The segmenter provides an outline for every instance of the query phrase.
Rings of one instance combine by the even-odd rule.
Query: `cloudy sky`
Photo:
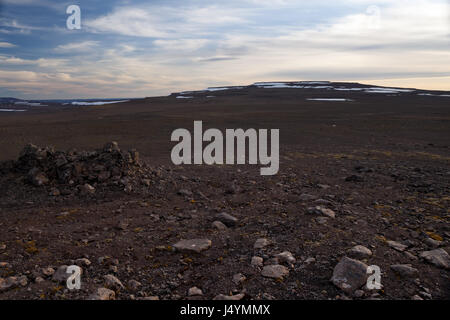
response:
[[[0,96],[10,96],[22,98],[109,98],[165,95],[172,92],[217,86],[250,84],[259,81],[314,80],[356,81],[381,85],[450,90],[450,0],[372,0],[305,1],[287,0],[150,0],[95,0],[73,1],[41,0],[0,0]],[[74,3],[81,8],[81,30],[68,30],[66,8]]]

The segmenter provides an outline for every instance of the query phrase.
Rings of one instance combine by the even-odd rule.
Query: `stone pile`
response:
[[[139,154],[136,150],[126,151],[121,151],[117,142],[109,142],[102,149],[94,151],[79,151],[75,150],[63,151],[56,151],[50,147],[42,148],[32,144],[27,144],[20,154],[18,160],[12,163],[11,170],[14,172],[23,174],[26,178],[27,182],[37,187],[44,186],[55,187],[52,190],[53,195],[59,195],[58,187],[76,187],[79,192],[87,194],[93,194],[98,186],[117,186],[122,188],[126,191],[131,191],[136,184],[149,186],[151,179],[151,175],[144,164],[142,164],[139,158]]]

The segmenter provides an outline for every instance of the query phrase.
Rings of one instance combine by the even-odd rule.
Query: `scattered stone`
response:
[[[418,276],[419,272],[418,269],[413,268],[410,264],[399,264],[395,265],[391,265],[390,267],[392,270],[398,274],[403,277],[414,277]]]
[[[299,196],[299,200],[302,201],[309,201],[317,199],[317,197],[313,195],[307,194],[302,194]]]
[[[115,298],[115,292],[112,290],[105,288],[101,288],[97,289],[97,292],[89,297],[89,300],[114,300]]]
[[[95,188],[89,184],[87,183],[83,185],[80,189],[81,194],[94,194],[95,192]]]
[[[285,252],[280,253],[275,256],[281,263],[285,263],[294,264],[296,261],[295,257],[293,256],[291,252],[287,251],[283,251]]]
[[[190,191],[185,189],[182,189],[177,192],[179,196],[180,195],[188,197],[190,197],[194,194]]]
[[[360,298],[364,296],[364,291],[362,290],[356,290],[353,294],[354,297],[356,298]]]
[[[226,225],[220,221],[214,221],[212,224],[213,227],[220,231],[226,231],[228,229]]]
[[[236,225],[238,221],[239,220],[235,217],[228,214],[224,212],[220,213],[219,213],[216,218],[217,220],[223,223],[228,227],[232,227]]]
[[[137,292],[142,286],[142,284],[141,283],[137,281],[132,279],[133,280],[129,280],[127,284],[128,289],[133,292]]]
[[[257,256],[253,256],[255,257],[252,257],[251,261],[251,265],[255,267],[262,267],[263,265],[263,258]]]
[[[365,247],[361,245],[356,245],[348,251],[349,255],[350,256],[357,259],[363,259],[372,256],[372,251],[366,247]]]
[[[254,244],[254,249],[262,249],[270,244],[270,241],[268,239],[264,238],[259,238],[261,239],[257,239]]]
[[[289,275],[289,271],[285,266],[281,265],[268,265],[263,268],[263,269],[261,273],[263,277],[273,278],[274,279],[281,279],[286,276]]]
[[[427,238],[424,242],[430,247],[433,248],[438,248],[440,245],[441,247],[442,241],[438,241],[431,238]]]
[[[202,290],[197,287],[191,287],[188,291],[188,296],[202,296],[203,294]]]
[[[5,279],[4,278],[0,278],[0,293],[8,290],[16,288],[20,286],[25,286],[28,284],[28,280],[26,276],[14,277],[12,276]]]
[[[244,295],[246,294],[242,293],[240,294],[229,296],[221,294],[220,294],[213,298],[213,300],[222,300],[233,301],[237,301],[241,300],[246,296]]]
[[[206,250],[210,248],[212,244],[211,240],[207,239],[191,239],[189,240],[182,240],[178,242],[173,247],[179,251],[186,252],[194,252],[199,253]]]
[[[83,267],[87,267],[91,265],[91,261],[89,259],[85,258],[82,258],[75,260],[75,264],[78,266]]]
[[[66,283],[67,279],[71,276],[70,275],[67,271],[68,266],[66,265],[61,265],[54,273],[52,279],[52,281],[54,281],[62,283]]]
[[[36,186],[41,186],[46,184],[50,181],[49,180],[45,174],[37,168],[35,167],[29,171],[28,175],[30,182]]]
[[[35,278],[34,281],[34,282],[38,284],[44,282],[45,280],[45,279],[39,276]]]
[[[0,278],[0,293],[8,290],[12,289],[17,286],[17,278],[15,277],[9,277],[5,279],[4,278]]]
[[[418,260],[418,257],[411,253],[412,252],[406,251],[404,253],[406,257],[410,259],[411,260]]]
[[[340,260],[340,262],[335,266],[331,280],[333,284],[342,290],[347,293],[351,293],[359,288],[366,283],[367,279],[367,265],[360,261],[352,259],[348,257],[345,257]]]
[[[104,276],[105,283],[105,287],[111,289],[116,290],[116,291],[124,288],[123,284],[122,283],[118,278],[113,275],[109,275],[111,274]]]
[[[55,270],[53,268],[49,267],[42,269],[42,271],[43,275],[48,276],[52,276],[55,272]]]
[[[308,265],[316,262],[316,259],[313,257],[308,257],[304,262],[305,264],[309,264]]]
[[[398,251],[402,252],[406,250],[407,248],[407,246],[401,243],[394,241],[387,241],[387,244],[392,248]]]
[[[413,300],[425,300],[419,296],[419,295],[415,295],[410,299]]]
[[[324,215],[331,218],[335,218],[335,213],[333,210],[325,208],[321,206],[317,206],[315,207],[311,207],[307,209],[307,212],[310,214],[319,214]]]
[[[159,301],[160,300],[158,296],[147,296],[149,297],[144,297],[140,299],[142,300],[157,301]]]
[[[234,275],[232,280],[234,284],[238,285],[242,283],[247,279],[242,273],[239,273]]]
[[[437,249],[430,251],[426,251],[422,252],[419,256],[424,259],[428,262],[440,268],[449,269],[450,269],[450,257],[448,253],[443,249],[441,248],[442,249]]]

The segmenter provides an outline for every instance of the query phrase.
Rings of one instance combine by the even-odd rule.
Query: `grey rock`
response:
[[[334,211],[321,206],[314,206],[316,207],[311,207],[307,209],[307,212],[310,214],[315,214],[324,215],[331,218],[335,218],[335,216],[336,216]]]
[[[182,240],[178,242],[174,245],[174,248],[179,251],[186,252],[194,252],[199,253],[206,250],[210,248],[212,244],[211,240],[207,239],[192,239],[188,240]]]
[[[113,275],[109,274],[104,276],[105,283],[105,287],[111,289],[115,290],[119,290],[124,288],[124,286],[120,280],[116,277]]]
[[[128,289],[133,292],[137,292],[142,286],[142,284],[138,281],[132,279],[128,281],[127,286]]]
[[[89,299],[90,300],[114,300],[115,298],[115,292],[112,290],[105,288],[100,288],[98,289],[97,289],[96,293],[90,296]]]
[[[202,290],[197,287],[191,287],[188,291],[188,296],[202,296],[203,294]]]
[[[418,269],[413,268],[410,264],[398,264],[396,265],[391,265],[390,268],[396,273],[403,277],[414,277],[418,276],[419,272]]]
[[[218,300],[235,301],[242,300],[245,296],[246,295],[242,293],[240,294],[230,296],[221,294],[213,298],[213,300]]]
[[[56,282],[65,283],[70,276],[70,275],[67,271],[68,266],[66,265],[62,265],[55,271],[52,277],[52,280]]]
[[[254,249],[262,249],[270,244],[270,241],[268,239],[264,238],[259,238],[261,239],[257,239],[254,244]]]
[[[87,267],[91,265],[91,261],[89,259],[85,258],[79,258],[81,259],[76,259],[75,262],[76,265],[82,267]]]
[[[394,241],[387,241],[387,244],[392,248],[398,251],[402,252],[406,250],[407,248],[407,246],[401,243]]]
[[[212,224],[213,227],[220,231],[226,231],[228,229],[226,225],[220,221],[214,221]]]
[[[247,279],[242,273],[238,273],[233,276],[233,280],[232,278],[233,283],[237,285],[242,283]]]
[[[367,282],[367,270],[368,266],[362,262],[357,260],[352,259],[348,257],[345,257],[340,260],[340,262],[335,266],[331,280],[333,284],[342,290],[347,293],[351,293],[358,289]]]
[[[431,238],[428,238],[424,241],[426,245],[432,248],[438,248],[440,245],[441,247],[442,241],[438,241]]]
[[[295,257],[293,256],[291,252],[287,251],[284,251],[274,256],[282,263],[285,263],[294,264],[296,261]]]
[[[299,200],[304,201],[309,201],[317,199],[317,197],[313,195],[307,194],[302,194],[299,196]]]
[[[281,265],[268,265],[263,268],[261,274],[264,278],[265,277],[276,279],[281,279],[286,276],[289,275],[289,271],[285,266]]]
[[[348,251],[349,256],[350,256],[357,259],[363,259],[372,256],[372,251],[366,247],[361,245],[356,245]]]
[[[440,268],[449,269],[450,269],[450,257],[448,253],[443,249],[441,248],[442,249],[437,249],[430,251],[426,251],[422,252],[419,256],[424,259],[428,262]]]
[[[238,221],[239,220],[235,217],[224,212],[220,213],[219,213],[216,218],[217,220],[223,223],[228,227],[232,227],[236,225]]]
[[[262,267],[263,265],[263,258],[257,256],[253,256],[255,257],[252,257],[251,261],[251,265],[255,267]]]

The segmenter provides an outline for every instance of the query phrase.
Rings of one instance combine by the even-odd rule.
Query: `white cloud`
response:
[[[85,41],[81,42],[75,42],[63,45],[61,45],[57,46],[54,50],[57,52],[63,53],[70,52],[85,52],[90,50],[98,46],[99,43],[96,41]]]
[[[11,43],[5,42],[0,42],[0,48],[10,48],[15,47],[17,46]]]

